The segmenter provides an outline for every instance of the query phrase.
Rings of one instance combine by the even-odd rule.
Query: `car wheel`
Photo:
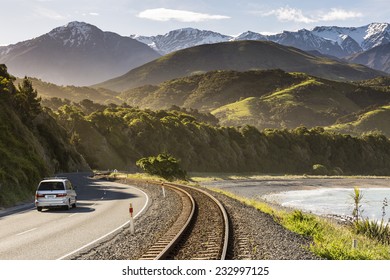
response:
[[[65,210],[70,210],[71,206],[70,200],[69,199],[64,207]]]
[[[37,211],[41,212],[42,211],[42,207],[37,207]]]

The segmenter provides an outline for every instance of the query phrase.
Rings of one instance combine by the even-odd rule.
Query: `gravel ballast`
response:
[[[72,259],[83,260],[135,260],[140,258],[147,250],[151,246],[166,232],[175,221],[181,210],[181,198],[174,192],[167,188],[165,190],[165,198],[161,187],[156,185],[145,183],[141,183],[137,182],[136,187],[147,193],[150,199],[148,208],[134,222],[135,228],[135,232],[133,236],[130,232],[130,228],[127,226],[115,234],[106,238],[103,242],[96,246],[78,254],[72,257]],[[124,184],[130,184],[131,182],[118,181]]]
[[[320,258],[309,251],[310,240],[298,234],[292,232],[286,229],[279,224],[275,222],[271,216],[224,195],[212,192],[212,194],[223,204],[228,213],[230,221],[230,246],[228,252],[228,258],[238,260],[262,260],[266,259],[275,260],[303,260],[318,259]]]

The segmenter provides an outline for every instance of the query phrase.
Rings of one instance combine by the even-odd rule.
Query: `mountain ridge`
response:
[[[302,72],[328,79],[341,80],[360,80],[373,78],[385,74],[360,65],[353,65],[321,57],[321,58],[292,47],[287,47],[273,42],[259,41],[233,41],[206,45],[202,45],[174,52],[134,69],[123,75],[113,79],[94,85],[95,88],[101,87],[116,91],[120,91],[148,84],[153,85],[160,83],[164,81],[185,76],[216,70],[228,70],[245,71],[255,69],[261,70],[268,69],[275,69],[279,68],[288,72]]]
[[[368,66],[371,68],[390,73],[390,43],[377,46],[364,52],[358,53],[345,59],[349,62],[353,63],[357,63]]]

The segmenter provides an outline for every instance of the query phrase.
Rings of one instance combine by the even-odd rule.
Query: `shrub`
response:
[[[317,164],[313,165],[312,169],[312,173],[315,175],[328,175],[329,171],[328,170],[324,165],[320,164]]]
[[[355,227],[356,233],[365,235],[366,236],[372,239],[376,239],[377,240],[383,244],[388,245],[390,244],[390,228],[388,223],[386,223],[382,220],[379,222],[375,220],[370,220],[366,218],[365,218],[355,223]]]
[[[180,168],[179,160],[178,160],[171,155],[166,153],[163,153],[156,156],[145,157],[140,159],[136,162],[136,165],[149,174],[159,176],[167,180],[172,180],[176,178],[179,179],[186,179],[186,172]]]

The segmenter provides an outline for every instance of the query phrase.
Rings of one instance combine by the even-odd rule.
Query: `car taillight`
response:
[[[62,194],[58,194],[55,196],[60,197],[64,197],[68,194],[64,193],[60,193]]]
[[[35,197],[38,198],[46,196],[43,194],[36,194]]]

